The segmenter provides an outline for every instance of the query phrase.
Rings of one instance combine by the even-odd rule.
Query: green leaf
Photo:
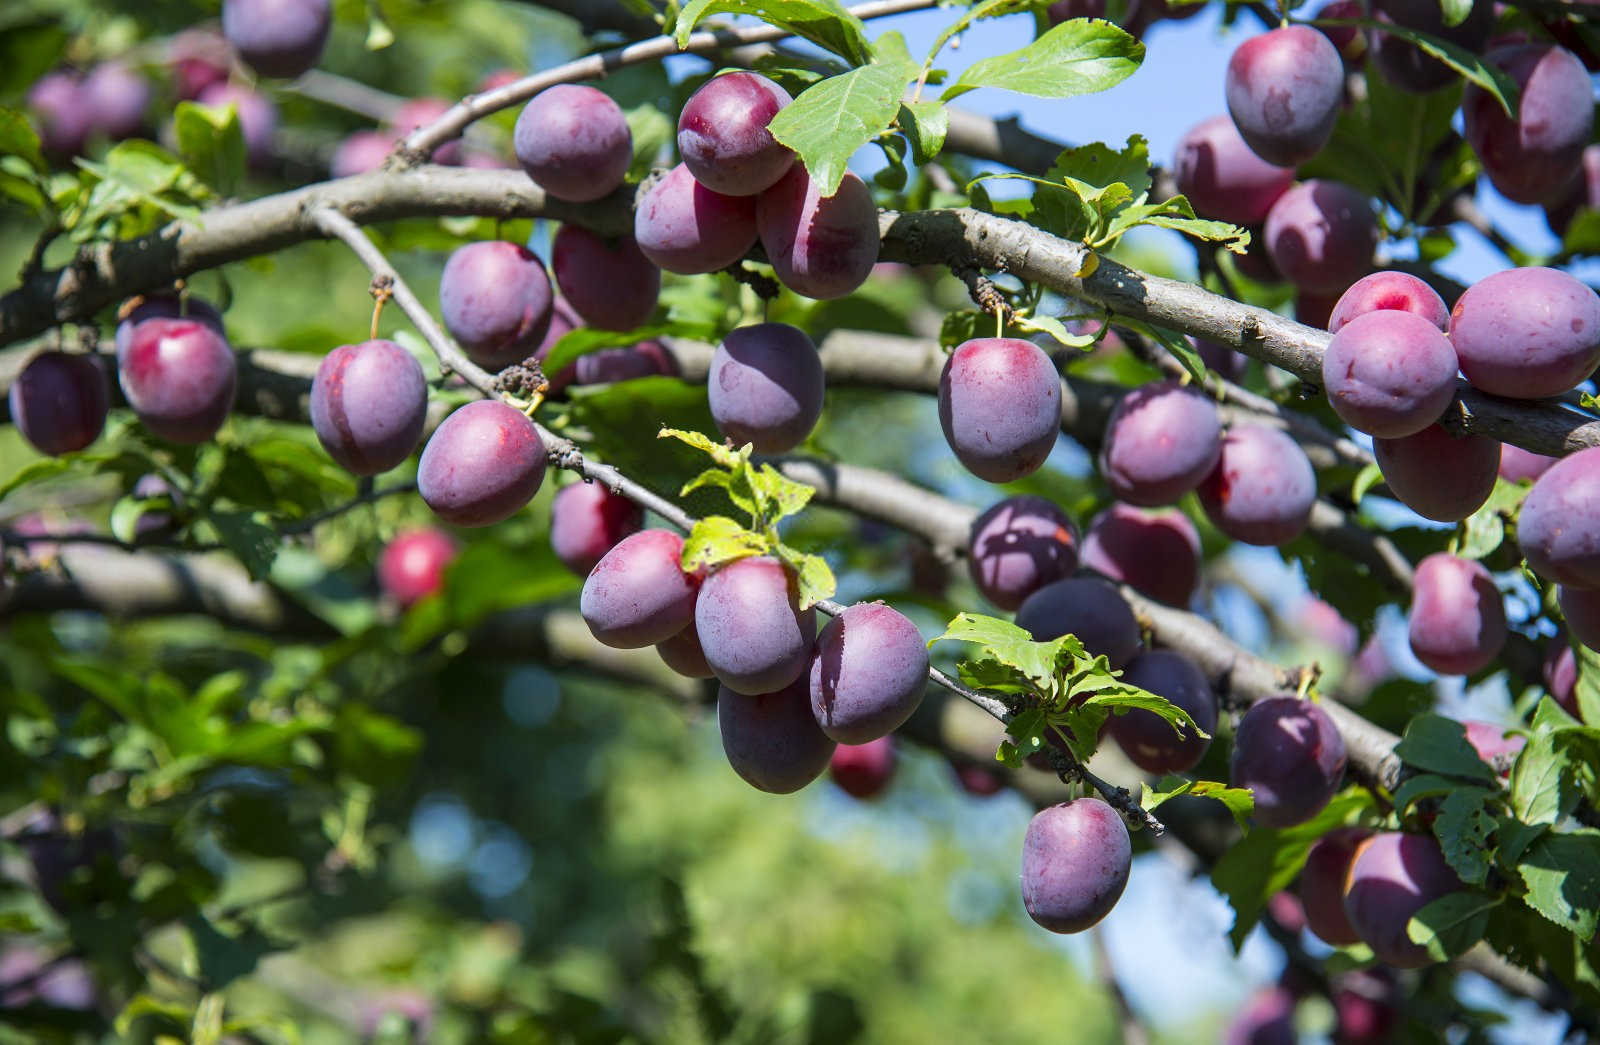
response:
[[[1493,857],[1493,848],[1488,841],[1498,825],[1486,807],[1493,793],[1479,788],[1460,787],[1447,796],[1441,804],[1433,825],[1433,831],[1448,862],[1462,880],[1472,885],[1484,886]]]
[[[85,458],[70,455],[61,457],[44,458],[30,462],[0,485],[0,500],[14,491],[30,484],[63,475],[73,470],[76,464]]]
[[[1063,22],[1017,51],[981,60],[963,72],[941,97],[947,101],[980,87],[998,88],[1039,97],[1062,98],[1104,91],[1121,82],[1139,68],[1145,54],[1144,44],[1109,22],[1077,19]]]
[[[1481,759],[1466,738],[1464,728],[1460,722],[1432,713],[1417,716],[1408,724],[1401,742],[1395,747],[1395,754],[1408,764],[1440,774],[1484,781],[1492,785],[1497,781],[1494,770]]]
[[[1462,786],[1461,781],[1434,774],[1421,773],[1407,777],[1394,792],[1393,805],[1396,813],[1403,818],[1414,803],[1426,798],[1434,798],[1449,794]]]
[[[884,133],[896,119],[907,83],[917,72],[910,62],[875,62],[814,84],[772,118],[767,129],[775,139],[797,152],[824,197],[835,194],[855,152]]]
[[[913,160],[919,166],[929,163],[942,151],[949,130],[949,115],[945,105],[936,101],[918,101],[901,105],[897,119],[900,128],[911,145]]]
[[[200,978],[210,989],[218,989],[253,971],[261,959],[272,953],[294,947],[294,942],[273,940],[252,925],[231,936],[222,932],[204,916],[196,912],[183,920],[193,942],[200,969]]]
[[[1469,949],[1483,938],[1492,912],[1503,899],[1470,891],[1455,891],[1430,902],[1408,920],[1407,931],[1411,941],[1424,947],[1433,961],[1442,962],[1455,958]]]
[[[697,521],[684,543],[681,559],[681,566],[685,573],[694,573],[703,568],[710,569],[738,559],[764,554],[768,549],[768,542],[760,535],[751,532],[734,520],[723,516],[708,516]]]
[[[1474,0],[1440,0],[1444,27],[1453,28],[1462,24],[1470,14],[1473,7]]]
[[[368,0],[368,29],[365,40],[365,48],[370,52],[380,51],[389,47],[395,42],[396,36],[393,30],[385,19],[376,0]]]
[[[1583,721],[1593,723],[1600,723],[1600,654],[1569,636],[1569,641],[1575,654],[1578,672],[1574,695]]]
[[[795,572],[797,581],[798,605],[803,610],[810,608],[820,601],[831,598],[837,589],[836,579],[825,559],[818,555],[799,552],[780,542],[775,549],[777,556]]]
[[[1504,72],[1481,56],[1449,41],[1391,22],[1380,23],[1370,19],[1341,20],[1339,24],[1362,24],[1402,38],[1412,43],[1425,53],[1437,59],[1453,69],[1469,82],[1481,88],[1495,98],[1509,117],[1516,118],[1515,102],[1518,92],[1515,82]]]
[[[1200,240],[1219,243],[1233,253],[1242,255],[1247,252],[1251,239],[1251,232],[1228,222],[1198,218],[1186,197],[1179,195],[1161,203],[1130,206],[1118,212],[1105,233],[1108,243],[1132,228],[1144,225],[1170,229]]]
[[[1520,861],[1527,848],[1551,829],[1549,824],[1527,824],[1509,816],[1501,816],[1497,824],[1496,831],[1497,844],[1496,855],[1501,866],[1510,869],[1514,868]]]
[[[868,62],[872,53],[863,22],[835,0],[689,0],[677,17],[673,31],[679,48],[686,46],[690,35],[700,22],[715,14],[748,15],[782,28],[858,65]]]
[[[1230,937],[1236,952],[1259,918],[1268,897],[1290,885],[1299,873],[1310,847],[1330,830],[1349,824],[1373,805],[1372,795],[1359,787],[1351,787],[1335,797],[1317,816],[1303,824],[1281,830],[1257,827],[1227,849],[1213,867],[1211,879],[1216,888],[1227,898],[1236,915]]]
[[[1600,831],[1586,829],[1567,833],[1547,833],[1527,850],[1517,868],[1526,889],[1523,899],[1527,905],[1587,943],[1593,939],[1600,920]]]
[[[187,101],[178,103],[175,113],[174,126],[180,156],[198,178],[222,196],[233,195],[242,181],[246,164],[246,150],[236,106],[230,103],[224,106],[206,106]]]
[[[1564,233],[1562,247],[1565,252],[1578,256],[1600,254],[1600,211],[1586,206],[1574,216]]]
[[[0,106],[0,155],[17,157],[36,173],[44,173],[48,168],[42,154],[40,138],[22,111]]]
[[[1153,810],[1170,799],[1181,796],[1208,798],[1223,803],[1241,829],[1246,829],[1254,807],[1253,794],[1248,789],[1234,788],[1217,782],[1188,780],[1168,774],[1153,788],[1146,785],[1140,799],[1141,808]]]
[[[1011,324],[1026,332],[1046,334],[1058,343],[1067,347],[1087,351],[1099,342],[1099,332],[1088,334],[1071,333],[1058,318],[1047,316],[1017,316]]]
[[[1515,518],[1518,508],[1530,489],[1527,484],[1510,482],[1502,478],[1497,478],[1495,486],[1485,504],[1462,523],[1461,536],[1456,554],[1466,559],[1483,559],[1497,550],[1504,541],[1507,522]]]
[[[1351,500],[1358,506],[1369,490],[1384,479],[1381,469],[1375,462],[1365,466],[1358,474],[1352,486]]]
[[[1074,636],[1064,636],[1050,642],[1036,642],[1028,631],[1008,621],[974,613],[961,613],[951,620],[945,632],[929,642],[929,646],[941,641],[960,641],[981,646],[988,657],[1019,672],[1042,689],[1048,689],[1064,666],[1064,661],[1083,656],[1082,644]]]
[[[1528,740],[1513,766],[1510,782],[1510,813],[1526,824],[1553,824],[1566,816],[1576,806],[1578,795],[1564,771],[1568,757],[1557,749],[1553,733],[1535,732]]]
[[[253,580],[261,581],[267,577],[280,547],[279,533],[270,523],[270,519],[264,512],[213,510],[205,516],[215,529],[221,542],[228,547],[246,568]]]

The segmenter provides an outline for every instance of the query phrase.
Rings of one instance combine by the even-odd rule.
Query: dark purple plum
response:
[[[1176,727],[1154,712],[1137,709],[1114,715],[1106,721],[1107,731],[1134,764],[1152,774],[1185,773],[1197,764],[1210,746],[1210,735],[1215,733],[1218,713],[1217,698],[1204,674],[1184,656],[1167,650],[1151,650],[1136,656],[1124,670],[1122,680],[1164,698],[1187,713],[1207,736],[1202,737],[1185,727]]]
[[[863,744],[855,745],[840,743],[834,751],[829,766],[829,774],[834,783],[852,797],[863,800],[875,797],[887,787],[893,776],[896,762],[894,741],[891,736],[886,735]]]
[[[699,183],[728,196],[751,196],[769,189],[788,173],[795,161],[795,153],[772,138],[767,128],[772,118],[793,99],[786,90],[765,76],[745,70],[718,75],[695,92],[682,109],[677,126],[677,143],[682,160]]]
[[[1297,321],[1305,325],[1318,328],[1326,328],[1331,319],[1332,311],[1337,302],[1337,297],[1298,291],[1294,297],[1294,314]]]
[[[581,577],[587,577],[604,555],[624,539],[640,529],[644,513],[637,504],[596,481],[574,483],[557,490],[551,505],[549,540],[555,555],[570,570]]]
[[[1581,720],[1581,711],[1576,698],[1577,666],[1576,656],[1567,638],[1566,632],[1562,631],[1554,638],[1548,641],[1541,665],[1541,676],[1547,692],[1568,713]]]
[[[26,105],[36,118],[36,126],[44,151],[57,156],[70,156],[81,152],[93,126],[92,111],[78,75],[68,70],[57,70],[44,75],[29,88],[26,97]]]
[[[1381,832],[1361,844],[1351,866],[1345,889],[1345,904],[1348,921],[1380,961],[1397,968],[1419,968],[1432,963],[1424,948],[1410,940],[1407,926],[1411,918],[1431,901],[1465,888],[1445,858],[1436,839],[1428,835]]]
[[[1121,583],[1125,583],[1151,598],[1179,607],[1188,607],[1197,586],[1201,561],[1200,537],[1188,517],[1176,509],[1148,512],[1116,502],[1092,520],[1083,540],[1082,565]]]
[[[1113,670],[1124,668],[1139,652],[1142,646],[1139,625],[1127,603],[1113,586],[1099,578],[1077,577],[1048,584],[1029,596],[1017,611],[1016,624],[1029,632],[1035,641],[1051,641],[1067,633],[1076,636],[1090,656],[1105,656]]]
[[[929,660],[926,646],[914,623],[897,611],[880,603],[857,603],[829,622],[819,635],[811,655],[808,675],[811,707],[819,725],[829,737],[843,744],[863,744],[885,736],[905,722],[921,703],[928,681]]]
[[[1207,517],[1223,532],[1236,540],[1253,545],[1281,545],[1297,537],[1307,525],[1317,496],[1315,473],[1302,448],[1282,430],[1261,425],[1236,425],[1224,436],[1222,452],[1216,466],[1197,490]]]
[[[724,752],[735,772],[754,788],[772,794],[793,794],[817,778],[828,766],[837,745],[823,733],[812,716],[804,678],[798,678],[787,686],[772,692],[743,694],[730,690],[726,685],[719,687],[717,711]]]
[[[543,481],[547,463],[545,446],[533,423],[522,413],[504,402],[484,400],[467,404],[449,415],[429,438],[420,459],[417,478],[419,494],[438,517],[456,526],[478,527],[494,524],[514,515],[534,497]]]
[[[1393,972],[1381,966],[1353,971],[1335,980],[1330,999],[1333,1003],[1337,1022],[1333,1037],[1334,1045],[1383,1045],[1394,1040],[1394,1032],[1402,999]]]
[[[1483,563],[1440,552],[1425,557],[1416,568],[1408,624],[1410,647],[1420,662],[1436,672],[1447,675],[1471,675],[1492,664],[1505,644],[1507,633],[1503,599]]]
[[[481,241],[459,247],[448,258],[440,282],[440,306],[445,325],[474,361],[488,369],[499,370],[520,362],[538,350],[549,328],[552,309],[552,289],[541,260],[522,245],[501,241]]]
[[[647,324],[655,310],[661,286],[661,271],[645,257],[632,236],[624,235],[610,241],[578,225],[563,225],[554,238],[551,256],[556,283],[564,299],[589,327],[607,330],[630,331]]]
[[[444,532],[434,528],[422,528],[399,533],[383,550],[378,563],[378,580],[383,591],[401,605],[407,607],[443,589],[445,571],[458,553],[455,542]]]
[[[1171,504],[1199,485],[1215,467],[1222,451],[1221,424],[1215,405],[1203,392],[1175,381],[1162,381],[1135,388],[1122,397],[1108,420],[1099,458],[1099,469],[1114,493],[1122,501],[1146,508]]]
[[[205,88],[197,101],[209,107],[225,108],[231,105],[235,109],[248,160],[254,166],[263,165],[271,159],[275,147],[279,118],[277,106],[265,94],[242,85],[224,83]]]
[[[1593,88],[1583,63],[1568,50],[1553,45],[1531,44],[1493,50],[1485,58],[1496,64],[1515,82],[1519,91],[1515,118],[1508,116],[1493,96],[1469,83],[1461,103],[1465,136],[1496,190],[1512,201],[1526,204],[1543,203],[1558,197],[1580,169],[1583,151],[1589,143],[1593,125]]]
[[[1000,609],[1013,610],[1042,585],[1071,576],[1078,566],[1078,533],[1075,525],[1062,509],[1046,499],[1031,495],[1017,495],[997,502],[974,520],[969,534],[968,569],[981,594]]]
[[[1531,481],[1536,480],[1557,462],[1559,458],[1534,453],[1508,443],[1502,445],[1498,474],[1509,482]]]
[[[1600,145],[1590,145],[1583,150],[1580,168],[1558,195],[1544,205],[1547,225],[1556,236],[1564,236],[1571,222],[1581,209],[1600,209]]]
[[[363,130],[354,133],[343,140],[336,149],[330,162],[330,173],[337,178],[348,177],[377,170],[381,167],[393,150],[398,140],[389,131]]]
[[[1514,398],[1542,398],[1566,393],[1588,377],[1600,361],[1600,296],[1573,276],[1553,268],[1531,267],[1496,272],[1478,281],[1463,294],[1452,311],[1450,338],[1459,358],[1461,371],[1473,386],[1490,394]]]
[[[1250,789],[1255,796],[1255,820],[1267,827],[1280,830],[1312,819],[1328,804],[1342,779],[1346,763],[1345,745],[1331,718],[1316,703],[1290,696],[1267,698],[1251,706],[1236,728],[1231,766],[1232,785]]]
[[[203,300],[190,296],[180,299],[177,295],[163,294],[132,299],[122,307],[124,311],[115,332],[115,351],[119,356],[125,352],[131,340],[133,331],[144,320],[154,318],[185,318],[198,321],[210,327],[220,336],[225,336],[222,317],[215,307]]]
[[[802,164],[795,164],[781,180],[757,197],[757,224],[760,240],[779,280],[788,288],[805,297],[826,300],[848,296],[866,281],[879,257],[880,242],[877,207],[866,184],[852,172],[847,172],[833,195],[824,197]]]
[[[1061,403],[1060,378],[1048,355],[1031,342],[1010,338],[976,338],[959,345],[944,364],[939,387],[939,417],[947,441],[962,464],[977,477],[996,483],[1013,481],[1033,473],[1044,464],[1059,435]]]
[[[9,391],[9,408],[12,422],[33,447],[42,453],[55,456],[80,450],[94,442],[104,428],[109,402],[106,376],[94,356],[50,350],[34,356],[15,379]]]
[[[180,100],[194,100],[208,87],[226,81],[229,75],[230,49],[225,39],[216,30],[202,29],[186,29],[171,38],[167,46],[166,59],[172,75],[173,85]]]
[[[706,659],[723,686],[737,693],[765,693],[784,688],[805,673],[816,635],[816,609],[799,609],[797,580],[789,568],[769,555],[739,559],[716,570],[703,583],[695,603],[694,621]]]
[[[1533,570],[1545,578],[1576,588],[1600,588],[1600,511],[1600,448],[1589,448],[1563,458],[1537,479],[1522,505],[1518,521],[1518,537],[1522,553]]]
[[[580,597],[580,611],[595,638],[609,647],[624,649],[641,648],[666,641],[694,624],[698,578],[684,573],[681,566],[683,539],[675,532],[659,529],[646,529],[625,538],[604,555],[585,580]]]
[[[1415,434],[1397,439],[1374,438],[1374,455],[1391,493],[1419,515],[1435,521],[1456,521],[1467,518],[1486,502],[1494,487],[1498,471],[1500,444],[1492,438],[1470,435],[1457,438],[1436,423]]]
[[[633,158],[633,142],[625,116],[616,102],[594,87],[565,84],[548,88],[530,101],[517,118],[514,133],[514,150],[519,163],[532,179],[552,197],[570,202],[590,202],[607,196],[622,185]]]
[[[1265,224],[1264,237],[1272,262],[1285,279],[1311,294],[1335,297],[1370,270],[1379,231],[1369,200],[1355,189],[1338,182],[1314,179],[1293,186],[1274,204]]]
[[[145,115],[154,94],[147,79],[122,62],[110,61],[95,66],[83,81],[82,88],[85,103],[89,108],[91,125],[96,132],[112,140],[120,140],[138,135],[146,124]]]
[[[1232,54],[1226,71],[1225,90],[1228,110],[1244,142],[1259,158],[1279,167],[1292,168],[1314,157],[1330,139],[1344,95],[1344,66],[1339,52],[1323,33],[1308,26],[1296,25],[1275,29],[1244,41]]]
[[[1394,439],[1414,434],[1438,421],[1455,396],[1457,363],[1456,352],[1443,332],[1422,316],[1400,310],[1380,310],[1356,317],[1334,334],[1323,356],[1322,373],[1325,392],[1336,413],[1350,426],[1371,435]]]
[[[224,35],[243,61],[262,77],[295,78],[315,66],[321,56],[329,35],[332,17],[330,0],[224,0],[222,8],[222,27]]]
[[[389,470],[408,458],[421,440],[427,409],[427,384],[420,365],[410,353],[392,341],[380,339],[340,347],[330,352],[319,366],[310,393],[311,421],[321,444],[339,465],[358,476],[370,476]]]
[[[647,185],[638,198],[635,214],[634,237],[639,248],[653,264],[667,271],[686,275],[719,271],[739,262],[757,240],[756,198],[725,196],[702,186],[682,163]]]
[[[583,355],[572,364],[570,382],[576,386],[611,383],[653,376],[680,376],[680,371],[676,359],[659,341],[651,340],[632,346],[600,350]]]
[[[1054,933],[1081,933],[1101,921],[1117,903],[1126,887],[1131,863],[1131,841],[1120,815],[1109,805],[1095,798],[1082,798],[1041,809],[1031,820],[1022,845],[1021,886],[1025,909],[1035,922]]]
[[[1412,313],[1426,320],[1441,332],[1448,332],[1450,324],[1450,310],[1438,293],[1425,282],[1407,273],[1390,270],[1384,270],[1367,275],[1354,283],[1337,299],[1326,325],[1330,333],[1336,334],[1350,321],[1370,313],[1391,310]]]
[[[1380,23],[1388,22],[1435,36],[1470,51],[1481,51],[1494,27],[1494,4],[1487,0],[1475,0],[1465,22],[1447,29],[1439,5],[1428,0],[1375,0],[1373,15]],[[1457,75],[1454,69],[1427,54],[1409,40],[1374,28],[1370,45],[1373,63],[1383,74],[1384,78],[1402,90],[1421,94],[1454,84]]]
[[[1493,765],[1496,759],[1506,756],[1513,759],[1525,747],[1527,738],[1520,734],[1509,733],[1505,727],[1494,723],[1468,720],[1463,722],[1466,739],[1483,761]],[[1499,774],[1506,777],[1509,773],[1508,767]]]
[[[1563,585],[1558,588],[1559,604],[1569,632],[1580,643],[1593,650],[1600,650],[1600,590],[1575,588]]]
[[[1373,832],[1363,827],[1347,827],[1331,831],[1311,846],[1300,874],[1298,890],[1308,928],[1322,941],[1334,947],[1348,946],[1361,940],[1348,920],[1344,905],[1344,887],[1350,867],[1360,846]]]
[[[1272,205],[1293,183],[1293,169],[1273,165],[1260,158],[1244,141],[1231,118],[1220,114],[1204,121],[1189,130],[1179,142],[1173,169],[1178,191],[1186,196],[1200,216],[1246,226],[1258,225],[1264,221]]]
[[[1367,47],[1365,38],[1360,27],[1352,25],[1328,25],[1316,27],[1326,36],[1348,63],[1356,63],[1365,58]],[[1355,20],[1367,17],[1365,5],[1361,0],[1335,0],[1319,8],[1315,17],[1319,20]]]
[[[236,361],[232,349],[216,329],[195,319],[151,318],[140,323],[131,333],[126,350],[117,352],[119,380],[126,399],[144,425],[157,436],[175,443],[194,444],[209,440],[222,425],[232,407],[236,388]]]
[[[736,445],[753,444],[756,452],[764,454],[784,453],[800,445],[810,435],[821,414],[824,397],[824,368],[813,342],[802,330],[786,324],[764,323],[731,330],[713,355],[707,378],[709,408],[720,432]]]
[[[1296,1045],[1299,1040],[1294,1020],[1297,999],[1291,991],[1281,986],[1273,986],[1261,989],[1251,997],[1229,1022],[1222,1036],[1222,1045]]]
[[[676,634],[656,644],[656,649],[663,662],[676,673],[689,678],[700,679],[709,679],[715,676],[706,660],[692,619],[689,625]]]

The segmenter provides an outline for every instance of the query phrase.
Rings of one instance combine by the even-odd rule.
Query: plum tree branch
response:
[[[776,41],[793,34],[768,24],[748,27],[693,32],[681,48],[672,36],[658,36],[571,61],[483,93],[467,96],[429,125],[410,133],[402,144],[397,165],[405,166],[423,162],[441,145],[461,135],[472,122],[529,99],[551,86],[601,78],[616,69],[657,60],[679,53],[700,54],[724,49]],[[866,20],[933,7],[939,0],[874,0],[848,9],[859,19]]]

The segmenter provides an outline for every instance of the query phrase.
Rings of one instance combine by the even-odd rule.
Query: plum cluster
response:
[[[879,602],[852,605],[818,632],[815,608],[801,608],[794,569],[767,554],[737,559],[709,571],[686,572],[682,567],[683,539],[671,531],[643,528],[616,541],[590,569],[580,596],[580,610],[596,640],[620,650],[655,646],[666,665],[688,677],[718,680],[718,717],[725,754],[738,775],[761,791],[783,794],[799,790],[833,764],[848,790],[874,794],[887,780],[893,759],[883,741],[909,718],[921,702],[928,679],[929,656],[919,631],[907,617]],[[635,521],[630,519],[596,537],[599,544]],[[588,513],[592,532],[609,523],[597,513]],[[837,745],[854,746],[852,754],[836,755]]]
[[[759,241],[779,280],[798,294],[821,300],[847,296],[865,281],[879,255],[878,214],[870,191],[857,175],[848,172],[835,191],[825,196],[790,149],[773,139],[767,125],[792,99],[780,85],[757,73],[731,70],[709,80],[688,99],[680,114],[677,137],[680,164],[646,181],[637,195],[633,235],[614,247],[594,242],[570,243],[571,263],[596,300],[618,322],[642,309],[647,287],[660,280],[656,269],[687,275],[719,271],[739,263]],[[518,116],[514,138],[516,157],[523,169],[548,195],[570,202],[594,201],[621,189],[633,159],[633,139],[622,109],[602,91],[584,85],[559,85],[537,95]],[[599,283],[583,276],[602,264],[617,267],[619,280]],[[581,292],[572,305],[586,314]]]

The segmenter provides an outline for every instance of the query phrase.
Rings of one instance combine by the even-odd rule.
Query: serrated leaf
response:
[[[1425,948],[1434,961],[1443,962],[1459,956],[1483,938],[1492,911],[1502,902],[1502,898],[1464,890],[1450,893],[1426,904],[1408,922],[1407,931],[1411,941]]]
[[[1478,55],[1452,42],[1389,21],[1379,22],[1369,18],[1330,20],[1321,23],[1329,25],[1359,25],[1400,37],[1454,70],[1470,83],[1477,85],[1496,99],[1507,116],[1514,118],[1516,113],[1515,103],[1518,93],[1516,85],[1507,74]]]
[[[1062,98],[1104,91],[1121,82],[1138,69],[1146,52],[1143,44],[1110,22],[1077,19],[1063,22],[1020,50],[981,60],[963,72],[941,97],[947,101],[975,89],[986,87],[1002,89],[1044,98]]]
[[[673,31],[678,47],[685,47],[695,27],[706,18],[716,14],[748,15],[782,28],[858,65],[866,63],[873,53],[862,21],[835,0],[689,0],[677,17]]]
[[[816,492],[815,488],[788,478],[770,465],[763,464],[758,468],[751,468],[749,484],[768,524],[774,524],[803,510],[812,500]]]
[[[1247,828],[1249,819],[1253,812],[1253,793],[1247,789],[1229,787],[1219,782],[1186,780],[1180,777],[1170,775],[1165,777],[1155,787],[1145,786],[1140,798],[1141,807],[1147,810],[1153,810],[1172,798],[1183,796],[1208,798],[1221,802],[1227,809],[1241,829]]]
[[[1569,814],[1577,801],[1577,794],[1564,773],[1565,756],[1557,751],[1553,733],[1537,732],[1532,735],[1518,756],[1513,768],[1510,781],[1510,813],[1520,821],[1530,824],[1553,824]]]
[[[1600,654],[1568,636],[1574,652],[1577,666],[1577,676],[1574,695],[1581,718],[1584,722],[1600,723]]]
[[[920,166],[929,163],[942,151],[949,130],[949,116],[946,107],[938,101],[918,101],[901,105],[897,120],[911,147],[914,162]]]
[[[1496,827],[1497,848],[1495,853],[1502,867],[1513,868],[1518,864],[1527,848],[1551,829],[1549,824],[1527,824],[1510,816],[1501,816]]]
[[[824,197],[836,193],[854,153],[884,133],[896,118],[907,83],[917,72],[911,63],[877,61],[815,83],[776,114],[767,126],[771,136],[797,153]]]
[[[951,621],[944,633],[928,642],[929,646],[941,641],[957,641],[980,645],[988,656],[1020,672],[1043,690],[1049,689],[1066,661],[1082,654],[1082,644],[1070,634],[1049,642],[1036,642],[1028,631],[1008,621],[979,614],[961,613]]]
[[[1547,833],[1529,848],[1516,868],[1526,888],[1524,902],[1549,920],[1567,929],[1584,942],[1592,941],[1600,921],[1600,831],[1582,830],[1568,833]]]
[[[1473,885],[1484,885],[1493,857],[1493,848],[1488,841],[1496,828],[1496,820],[1487,809],[1492,793],[1479,788],[1460,787],[1448,795],[1441,804],[1433,825],[1433,831],[1448,862],[1462,880]]]
[[[702,569],[712,569],[735,560],[766,553],[769,549],[768,541],[760,535],[751,532],[734,520],[723,516],[708,516],[697,521],[684,542],[681,558],[681,567],[685,573],[694,573]]]
[[[1484,781],[1492,785],[1497,779],[1494,770],[1481,759],[1466,738],[1464,728],[1460,722],[1432,713],[1415,716],[1407,726],[1402,740],[1395,748],[1395,754],[1409,765],[1441,774]]]

